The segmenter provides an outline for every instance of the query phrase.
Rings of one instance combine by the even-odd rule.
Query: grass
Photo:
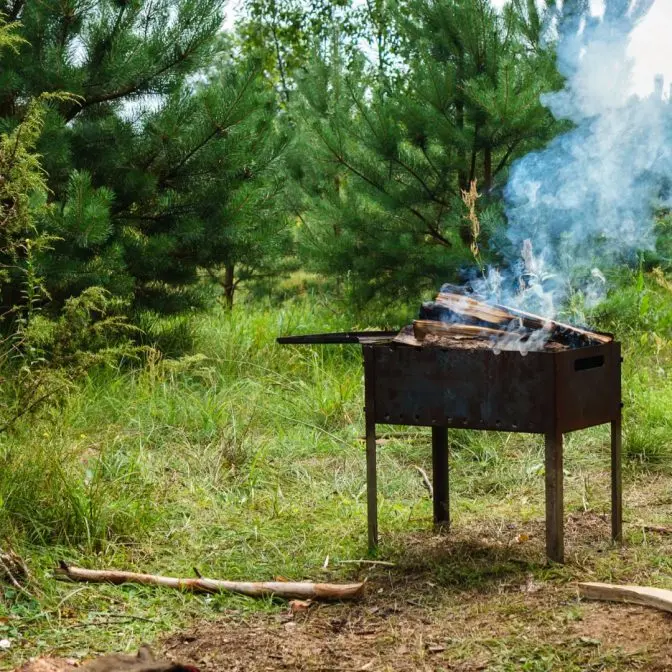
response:
[[[267,308],[238,307],[233,314],[218,312],[198,317],[191,325],[196,354],[178,359],[151,359],[143,369],[94,370],[56,408],[0,437],[0,539],[25,557],[33,573],[32,600],[6,586],[0,594],[0,637],[12,643],[0,669],[45,651],[80,656],[132,646],[221,613],[277,612],[278,604],[232,596],[198,597],[134,586],[74,586],[53,581],[49,572],[61,559],[91,567],[112,567],[193,576],[195,566],[203,575],[236,579],[348,579],[362,574],[355,566],[338,562],[362,558],[367,551],[361,353],[354,347],[277,347],[275,335],[354,328],[353,316],[304,299]],[[639,580],[672,588],[668,550],[643,532],[641,523],[663,524],[670,511],[672,476],[672,383],[667,374],[672,356],[670,344],[650,325],[618,323],[624,307],[606,305],[598,318],[626,338],[624,374],[628,545],[624,553],[611,550],[605,534],[584,530],[569,546],[567,567],[546,567],[541,549],[543,506],[543,457],[540,437],[479,432],[452,432],[451,493],[455,535],[449,547],[431,534],[431,506],[414,465],[430,470],[429,429],[380,427],[379,465],[381,556],[398,564],[398,580],[437,584],[453,600],[456,591],[490,592],[527,573],[550,586],[563,586],[580,577]],[[566,450],[566,512],[580,519],[608,511],[608,433],[604,427],[569,435]],[[584,646],[537,645],[534,639],[503,635],[486,645],[501,669],[581,669],[582,661],[602,660]],[[506,597],[485,609],[495,622],[513,603]],[[610,660],[605,652],[601,669],[629,669],[632,658]],[[659,312],[669,298],[651,283],[647,290]],[[468,657],[483,647],[469,641],[449,651]],[[182,322],[160,324],[167,340],[186,328]],[[560,609],[568,618],[581,607],[572,603]],[[544,623],[543,608],[533,617]]]

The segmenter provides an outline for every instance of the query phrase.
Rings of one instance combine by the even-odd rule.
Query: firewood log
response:
[[[420,341],[424,340],[428,336],[444,337],[453,338],[498,338],[506,336],[507,332],[497,329],[465,324],[460,324],[446,323],[427,320],[415,320],[413,323],[413,330],[415,338]]]

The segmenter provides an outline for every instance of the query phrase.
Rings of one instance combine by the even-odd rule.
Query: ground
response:
[[[60,405],[0,436],[0,542],[24,558],[33,576],[24,593],[0,585],[0,638],[10,645],[0,653],[0,670],[10,670],[37,656],[57,656],[82,660],[110,652],[132,652],[144,641],[173,657],[195,661],[203,670],[373,670],[396,669],[581,670],[661,670],[670,666],[670,617],[651,610],[579,601],[578,581],[601,581],[672,588],[672,537],[646,528],[672,525],[672,511],[672,347],[636,333],[624,345],[624,546],[618,549],[610,543],[610,440],[607,426],[569,434],[565,442],[566,565],[548,565],[544,553],[544,453],[542,436],[450,430],[451,531],[440,535],[432,530],[432,505],[418,468],[431,475],[430,428],[378,426],[378,476],[380,548],[376,558],[367,557],[365,456],[361,351],[353,347],[282,348],[273,341],[277,334],[338,331],[359,326],[326,306],[301,305],[202,317],[193,355],[176,360],[151,358],[144,367],[92,372]],[[52,579],[59,560],[94,569],[119,569],[179,576],[263,581],[277,579],[346,582],[367,578],[367,597],[351,604],[317,605],[293,616],[285,603],[229,595],[201,596],[141,586],[72,585]],[[358,562],[375,559],[394,566]]]
[[[530,559],[540,554],[544,528],[539,524],[480,529],[480,540],[465,532],[446,536],[425,535],[408,540],[408,551],[400,557],[405,566],[387,567],[362,565],[360,576],[369,579],[366,599],[350,604],[316,604],[306,611],[246,616],[231,614],[215,622],[202,622],[181,633],[170,636],[161,646],[169,657],[193,661],[204,670],[462,670],[668,670],[672,668],[672,615],[641,607],[579,601],[576,582],[565,580],[569,572],[591,578],[591,572],[577,565],[544,570]],[[567,529],[569,555],[586,553],[588,541],[596,544],[596,550],[620,565],[619,558],[635,551],[610,549],[604,541],[610,531],[604,518],[591,512],[569,518]],[[437,584],[433,569],[439,562],[451,566],[462,562],[467,570],[485,577],[489,567],[497,570],[491,579],[472,589]],[[546,570],[551,576],[547,581],[537,577]]]

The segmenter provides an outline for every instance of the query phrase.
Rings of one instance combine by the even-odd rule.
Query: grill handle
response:
[[[574,370],[578,372],[602,367],[605,363],[605,359],[604,355],[597,355],[583,358],[579,358],[574,361]]]
[[[325,344],[360,344],[360,338],[373,339],[388,340],[395,337],[399,331],[364,331],[358,332],[354,331],[352,332],[340,332],[320,334],[302,335],[279,337],[275,340],[279,344],[308,345]]]

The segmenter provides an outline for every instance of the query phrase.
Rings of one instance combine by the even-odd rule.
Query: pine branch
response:
[[[150,83],[158,78],[167,72],[188,60],[196,50],[197,45],[192,45],[191,47],[179,52],[179,56],[166,64],[148,76],[129,83],[115,90],[89,97],[85,97],[75,105],[74,105],[64,114],[66,122],[70,121],[90,106],[106,102],[110,102],[116,100],[139,93],[148,87]]]

